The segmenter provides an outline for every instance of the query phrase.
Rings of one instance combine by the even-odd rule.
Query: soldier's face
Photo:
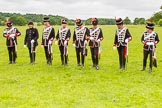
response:
[[[44,22],[44,25],[47,26],[49,25],[49,22]]]
[[[62,24],[62,28],[66,28],[66,24]]]
[[[33,25],[28,25],[29,28],[33,28]]]
[[[117,28],[120,29],[124,26],[122,25],[117,25]]]
[[[7,27],[11,27],[13,25],[9,23],[8,22]]]
[[[82,27],[82,26],[81,24],[80,26],[77,27],[81,29]]]
[[[151,33],[152,33],[153,30],[146,28],[146,32]]]

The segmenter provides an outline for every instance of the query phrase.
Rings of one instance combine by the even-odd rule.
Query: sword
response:
[[[48,52],[51,57],[51,60],[53,60],[52,49],[51,44],[48,44]]]
[[[66,44],[64,47],[64,56],[67,56],[67,60],[69,61],[68,54],[68,48]]]
[[[98,42],[99,50],[98,49],[99,59],[101,58],[100,53],[101,55],[101,51],[100,42]]]
[[[64,56],[67,56],[67,45],[64,45]]]
[[[127,45],[127,54],[126,52],[127,60],[127,64],[128,62],[128,42]]]
[[[154,45],[153,46],[153,53],[152,51],[153,55],[152,58],[153,62],[153,66],[157,68],[157,64],[156,55],[156,49]]]
[[[32,62],[34,62],[34,43],[31,43],[31,50],[32,58]]]
[[[86,49],[86,44],[84,40],[84,43],[83,54],[85,57]]]
[[[17,45],[14,39],[15,51],[15,56],[17,59]]]

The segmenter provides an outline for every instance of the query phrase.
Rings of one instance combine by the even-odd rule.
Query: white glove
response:
[[[28,46],[24,45],[24,49],[25,48]]]
[[[33,38],[31,41],[31,43],[34,43],[35,42]]]
[[[76,47],[75,43],[74,42],[73,47]]]
[[[98,39],[97,42],[100,42],[102,40]]]
[[[85,40],[84,43],[87,44],[87,40]]]
[[[65,39],[64,44],[65,45],[67,45],[67,41]]]
[[[113,50],[116,50],[116,46],[113,46]]]
[[[11,34],[10,37],[10,38],[14,39],[15,38],[15,34]]]
[[[151,42],[147,42],[146,45],[152,45],[152,43]]]
[[[53,41],[49,40],[48,44],[52,44],[52,42]]]
[[[56,39],[55,44],[56,45],[58,45],[58,41]]]
[[[13,37],[11,38],[15,37],[15,34],[11,34],[10,37]]]
[[[154,45],[154,42],[150,42],[151,45]]]
[[[127,38],[125,41],[125,43],[128,43],[129,42]]]
[[[90,40],[93,41],[94,39],[94,37],[90,37]]]

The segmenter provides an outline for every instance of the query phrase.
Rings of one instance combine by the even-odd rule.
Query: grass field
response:
[[[139,71],[142,67],[142,48],[143,46],[140,40],[141,36],[145,29],[145,26],[126,26],[128,27],[133,38],[129,45],[129,62],[127,65],[127,71],[120,71],[119,67],[117,51],[114,51],[112,47],[113,43],[116,26],[100,26],[103,30],[104,35],[104,39],[101,46],[102,50],[102,53],[99,65],[100,70],[96,70],[93,68],[91,68],[92,63],[91,62],[90,52],[88,52],[85,63],[85,68],[78,67],[76,64],[75,50],[72,46],[72,38],[69,45],[69,65],[66,67],[61,66],[61,62],[60,57],[59,50],[57,46],[53,44],[53,57],[54,55],[53,65],[51,66],[46,65],[45,57],[43,48],[40,47],[42,27],[38,27],[40,35],[39,41],[39,45],[37,49],[36,65],[30,65],[29,62],[28,50],[23,48],[23,46],[25,31],[27,27],[16,27],[21,31],[22,35],[18,39],[18,55],[17,64],[13,65],[8,65],[8,55],[7,50],[5,44],[5,38],[2,37],[4,27],[0,27],[0,31],[1,35],[0,40],[0,108],[161,108],[162,106],[162,62],[162,41],[157,46],[157,52],[158,68],[153,68],[153,73],[151,74],[148,73],[148,68],[149,62],[147,65],[147,70],[144,72]],[[158,27],[155,27],[155,31],[159,34],[159,38],[161,39],[162,33],[162,28]],[[56,26],[54,31],[58,31],[58,26]],[[70,27],[73,35],[73,28],[75,27]]]

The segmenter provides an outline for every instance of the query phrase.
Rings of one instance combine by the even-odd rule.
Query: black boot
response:
[[[84,68],[84,64],[82,64],[81,67]]]
[[[8,64],[12,64],[12,60],[11,62],[10,60]]]
[[[65,56],[65,64],[64,64],[66,67],[68,63],[67,62],[68,56],[65,55],[64,58]]]
[[[150,67],[149,72],[150,73],[152,73],[152,69]]]
[[[96,70],[99,70],[99,68],[97,64],[96,66]]]
[[[59,56],[61,57],[61,62],[62,64],[60,65],[64,65],[64,56],[63,55]]]
[[[16,62],[14,61],[12,61],[12,64],[16,64]]]
[[[146,69],[145,65],[141,70],[141,71],[145,71],[145,67]]]

